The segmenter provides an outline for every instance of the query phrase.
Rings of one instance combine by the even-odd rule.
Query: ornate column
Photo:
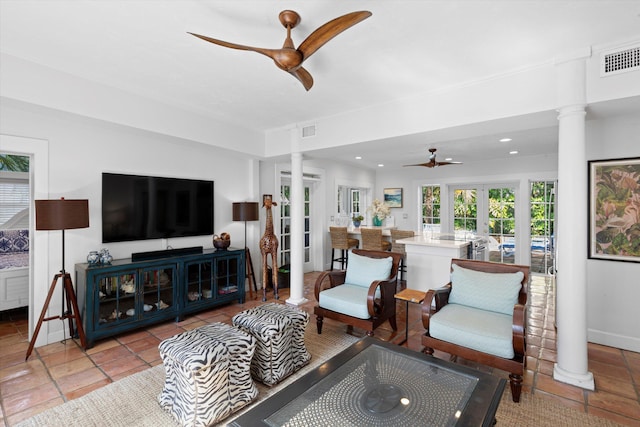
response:
[[[291,178],[290,208],[291,228],[291,257],[290,280],[290,296],[286,302],[293,305],[299,305],[308,301],[304,297],[304,273],[303,269],[304,261],[304,193],[303,170],[303,156],[299,148],[299,129],[292,129]]]
[[[587,341],[586,282],[587,222],[587,171],[585,130],[586,82],[586,61],[591,51],[556,64],[557,76],[559,135],[557,215],[557,265],[556,288],[557,358],[553,374],[553,379],[594,391],[594,381],[592,373],[588,371]]]

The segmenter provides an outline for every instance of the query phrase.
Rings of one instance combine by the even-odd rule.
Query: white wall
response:
[[[40,198],[89,198],[90,225],[88,229],[71,230],[66,233],[66,270],[73,273],[75,263],[85,262],[89,251],[107,247],[115,258],[129,258],[132,252],[166,249],[164,240],[154,240],[102,245],[101,240],[101,175],[102,171],[211,180],[215,182],[214,233],[219,234],[224,231],[231,233],[233,246],[243,247],[244,224],[232,221],[231,202],[251,199],[257,191],[253,188],[255,180],[254,161],[246,156],[208,145],[174,138],[38,107],[19,102],[2,99],[0,106],[0,133],[45,140],[48,150],[48,170],[34,170],[36,179],[42,179],[41,173],[47,174],[48,194],[36,194]],[[39,231],[35,234],[49,234],[47,245],[35,245],[33,264],[47,263],[46,269],[51,277],[61,269],[61,233]],[[62,340],[62,322],[46,322],[40,333],[37,345]],[[211,236],[170,239],[165,243],[174,248],[202,245],[206,248],[212,247]],[[50,279],[33,281],[34,294],[46,295]],[[49,308],[52,313],[59,312],[61,297],[54,297]],[[41,311],[42,301],[37,299],[30,313],[37,318]]]
[[[587,259],[587,289],[588,341],[640,352],[640,311],[637,307],[640,300],[640,263],[610,261]],[[640,157],[640,115],[628,115],[615,118],[587,122],[587,160],[601,160],[619,158]]]

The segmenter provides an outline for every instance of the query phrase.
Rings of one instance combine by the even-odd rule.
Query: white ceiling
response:
[[[388,1],[315,1],[109,0],[41,0],[0,0],[0,51],[100,83],[206,115],[262,131],[305,122],[368,106],[455,86],[544,63],[590,45],[637,39],[640,34],[640,1],[543,1]],[[299,82],[260,54],[220,47],[187,35],[189,31],[240,44],[271,48],[282,46],[286,32],[277,19],[283,9],[297,10],[303,20],[291,33],[296,46],[317,27],[338,16],[356,10],[370,10],[374,15],[334,38],[304,63],[314,78],[314,87],[307,93]],[[370,153],[383,148],[386,163],[397,165],[426,161],[428,144],[438,147],[439,158],[452,157],[506,155],[497,138],[509,130],[510,123],[500,123],[498,127],[470,128],[451,136],[446,133],[408,136],[391,141],[379,141],[366,145]],[[544,125],[538,131],[518,134],[521,150],[533,154],[557,151],[557,130]],[[359,147],[352,146],[313,153],[319,157],[346,158],[355,155]],[[400,148],[389,152],[389,142]]]

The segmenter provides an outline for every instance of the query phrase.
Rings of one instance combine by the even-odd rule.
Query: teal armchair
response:
[[[422,338],[425,354],[433,354],[434,349],[449,353],[453,359],[459,357],[508,372],[513,402],[519,402],[524,371],[526,364],[526,308],[529,266],[471,260],[453,259],[451,263],[451,281],[442,288],[428,291],[422,305],[422,322],[426,331]]]
[[[348,265],[346,270],[324,271],[316,281],[314,291],[316,300],[319,304],[313,309],[317,319],[317,325],[318,335],[322,332],[323,318],[330,318],[346,324],[350,330],[355,327],[365,329],[367,336],[373,336],[376,328],[388,320],[393,330],[397,330],[396,315],[396,305],[394,296],[396,292],[396,277],[402,254],[385,251],[362,250],[354,249],[349,257]]]

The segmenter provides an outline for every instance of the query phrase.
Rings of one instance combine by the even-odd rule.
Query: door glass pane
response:
[[[290,204],[281,201],[280,205],[280,225],[279,248],[280,253],[279,264],[281,266],[290,263],[290,252],[291,248],[290,233]],[[290,201],[290,184],[283,184],[281,187],[281,199],[282,201],[286,200]]]
[[[516,247],[515,242],[516,231],[515,212],[515,190],[512,188],[488,188],[488,221],[490,260],[505,263],[514,263]]]
[[[361,197],[361,193],[359,189],[352,189],[351,192],[351,199],[350,197],[351,204],[350,208],[351,212],[351,218],[355,215],[362,215],[364,216],[361,209],[361,205],[360,201]]]
[[[531,241],[530,245],[531,255],[531,271],[541,273],[549,273],[553,274],[553,260],[555,204],[555,181],[537,181],[531,183],[530,203],[531,209]]]
[[[305,216],[304,221],[304,262],[306,263],[310,262],[311,233],[310,232],[310,223],[311,219],[310,214],[310,187],[305,184],[304,190],[304,194],[305,198],[304,207]]]
[[[440,205],[441,201],[440,194],[440,186],[422,186],[422,217],[423,231],[437,233],[441,232],[440,227],[441,222],[440,213]]]
[[[475,234],[477,231],[477,189],[456,189],[454,192],[454,233],[463,237],[469,234]]]
[[[291,222],[290,213],[290,205],[286,203],[280,203],[280,212],[281,216],[280,223],[279,249],[280,253],[279,260],[279,266],[283,266],[290,263],[291,257],[291,241],[290,226]],[[311,230],[311,215],[310,196],[311,190],[309,186],[305,184],[304,191],[304,203],[303,207],[304,217],[304,234],[303,238],[304,256],[304,263],[310,262]],[[290,184],[283,184],[281,187],[281,199],[291,201],[290,196]]]

